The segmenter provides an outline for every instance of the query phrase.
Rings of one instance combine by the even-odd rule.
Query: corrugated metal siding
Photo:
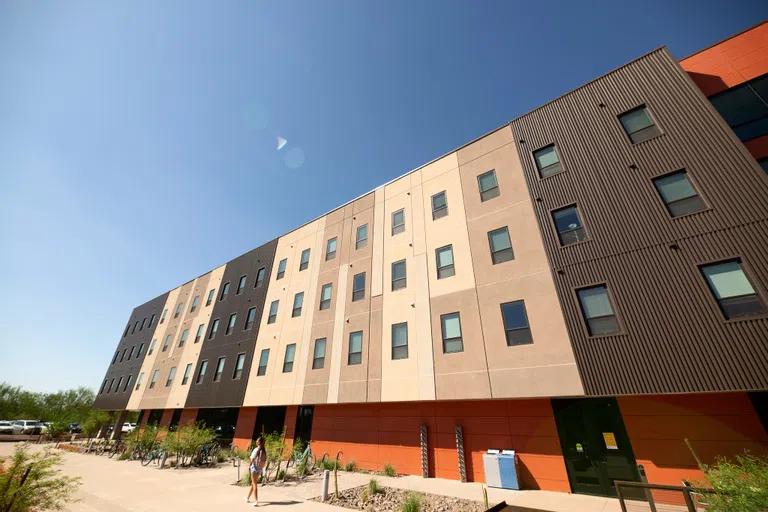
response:
[[[552,267],[586,392],[592,395],[758,389],[768,389],[768,320],[764,318],[725,322],[701,277],[697,265],[738,256],[742,257],[764,299],[768,284],[768,178],[666,50],[660,49],[511,122],[549,259]],[[591,339],[586,333],[574,289],[606,281],[625,333]],[[710,209],[681,218],[671,219],[651,181],[653,177],[685,168]],[[618,120],[619,114],[645,103],[664,133],[658,137],[632,146]],[[551,210],[577,203],[590,240],[561,248],[551,219]],[[536,170],[531,151],[555,142],[566,172],[541,180]]]

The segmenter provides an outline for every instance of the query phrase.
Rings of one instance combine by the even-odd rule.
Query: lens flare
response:
[[[288,141],[284,138],[278,136],[277,139],[277,150],[280,150],[284,148]]]

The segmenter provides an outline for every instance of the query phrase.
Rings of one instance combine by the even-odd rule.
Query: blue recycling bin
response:
[[[520,490],[519,480],[517,470],[517,457],[514,450],[503,450],[498,456],[499,471],[501,483],[501,487],[505,489]]]

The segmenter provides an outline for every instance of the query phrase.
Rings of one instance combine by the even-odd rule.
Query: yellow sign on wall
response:
[[[618,448],[615,437],[614,433],[610,432],[604,432],[602,433],[604,440],[607,449],[612,450],[618,450]]]

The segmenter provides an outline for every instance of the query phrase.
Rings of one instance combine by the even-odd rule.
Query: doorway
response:
[[[314,406],[310,405],[311,406],[299,406],[298,408],[294,433],[294,439],[300,439],[305,443],[309,442],[311,439],[312,424],[313,420]]]
[[[265,406],[258,408],[253,437],[255,439],[260,436],[276,432],[282,432],[285,422],[287,407],[283,406]]]
[[[616,497],[614,480],[640,481],[635,459],[617,402],[615,398],[588,398],[584,399],[553,399],[552,404],[567,471],[572,491],[576,493]]]

